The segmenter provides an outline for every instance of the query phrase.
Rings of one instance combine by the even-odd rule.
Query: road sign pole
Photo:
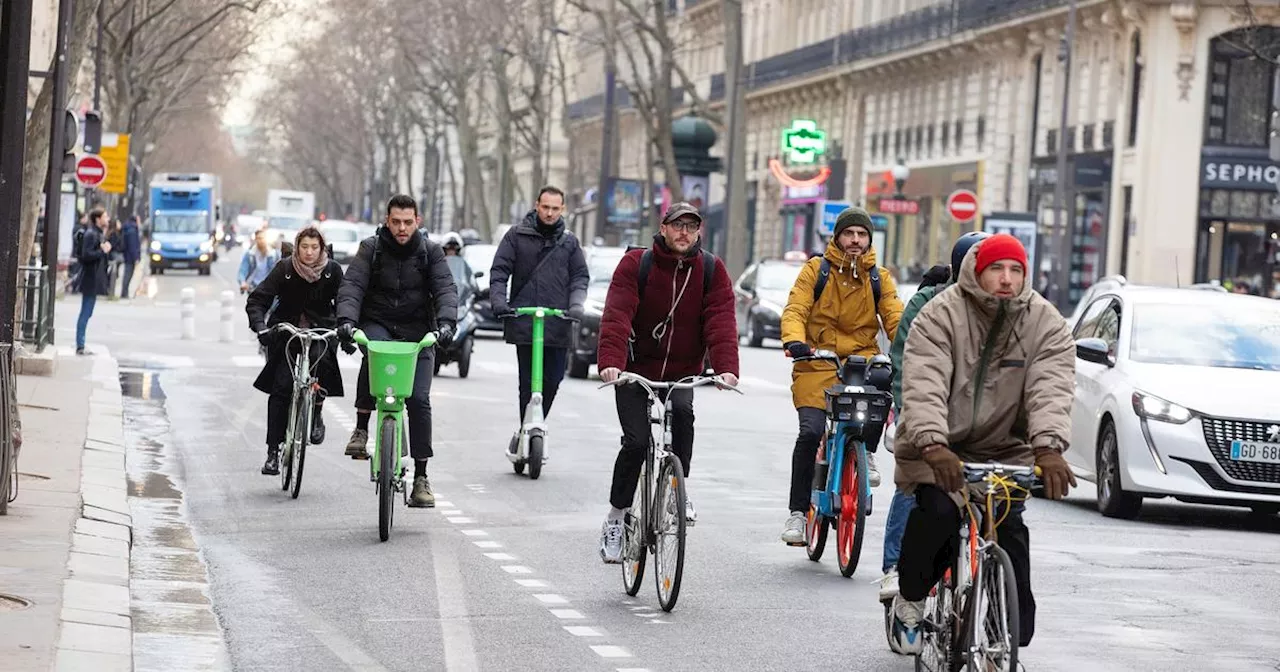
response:
[[[57,284],[58,251],[65,149],[66,91],[69,67],[67,62],[68,44],[73,14],[73,0],[61,0],[59,4],[55,49],[53,88],[53,99],[51,107],[51,140],[49,149],[48,172],[45,192],[46,200],[42,253],[43,262],[51,282]],[[56,302],[48,302],[48,324],[53,324]],[[54,329],[48,332],[48,344],[55,343]]]

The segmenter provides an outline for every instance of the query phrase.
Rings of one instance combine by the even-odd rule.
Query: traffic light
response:
[[[62,136],[62,172],[70,173],[75,171],[76,161],[75,150],[79,137],[79,122],[73,111],[67,110],[64,117],[64,124]]]
[[[88,154],[100,154],[102,130],[101,119],[101,114],[99,111],[91,110],[85,113],[84,124],[83,151]]]

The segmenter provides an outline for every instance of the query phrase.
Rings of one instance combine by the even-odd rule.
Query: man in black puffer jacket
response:
[[[519,368],[519,416],[523,423],[525,410],[531,398],[532,340],[532,316],[510,317],[515,307],[545,307],[565,310],[574,318],[581,317],[590,276],[582,249],[573,233],[566,231],[562,213],[564,209],[564,193],[554,186],[541,188],[535,210],[531,210],[520,225],[510,228],[500,243],[491,266],[490,299],[494,314],[505,319],[504,330],[506,342],[516,345]],[[568,348],[572,345],[571,324],[564,320],[550,318],[545,321],[544,343],[543,414],[548,415],[566,368]],[[516,453],[516,440],[513,436],[507,452]]]
[[[438,331],[438,343],[446,347],[453,338],[457,319],[457,289],[442,249],[418,230],[421,220],[414,199],[406,195],[396,195],[388,202],[386,222],[375,235],[361,242],[356,256],[349,266],[337,297],[337,311],[340,338],[349,343],[357,326],[372,340],[416,342],[433,330]],[[433,455],[431,406],[429,397],[434,367],[434,349],[426,348],[420,352],[415,373],[413,394],[406,402],[409,424],[409,445],[416,468],[410,506],[431,507],[435,503],[426,472],[427,459]],[[345,452],[354,459],[367,459],[368,423],[376,402],[370,392],[367,353],[358,374],[356,403],[357,425]]]

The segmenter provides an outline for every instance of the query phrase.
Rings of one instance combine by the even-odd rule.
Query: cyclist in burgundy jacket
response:
[[[602,381],[612,382],[625,370],[664,383],[703,373],[706,360],[728,385],[736,385],[739,371],[738,340],[733,285],[723,263],[698,245],[703,218],[691,204],[681,202],[670,206],[650,249],[628,251],[614,272],[602,316],[597,359]],[[651,434],[646,391],[636,384],[615,387],[618,417],[623,433],[620,452],[615,462],[610,500],[611,508],[602,530],[601,557],[608,564],[620,563],[625,510],[631,506]],[[672,390],[672,447],[688,477],[694,436],[693,390]],[[697,521],[692,503],[686,497],[688,525]],[[647,265],[643,292],[639,288],[639,278]]]

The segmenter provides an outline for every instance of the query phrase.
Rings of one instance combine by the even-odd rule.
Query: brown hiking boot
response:
[[[424,474],[414,478],[413,486],[408,506],[418,508],[431,508],[435,506],[435,498],[432,492],[428,478]]]
[[[368,440],[368,431],[357,428],[353,431],[345,450],[345,454],[356,460],[366,460],[370,458],[366,448]]]

